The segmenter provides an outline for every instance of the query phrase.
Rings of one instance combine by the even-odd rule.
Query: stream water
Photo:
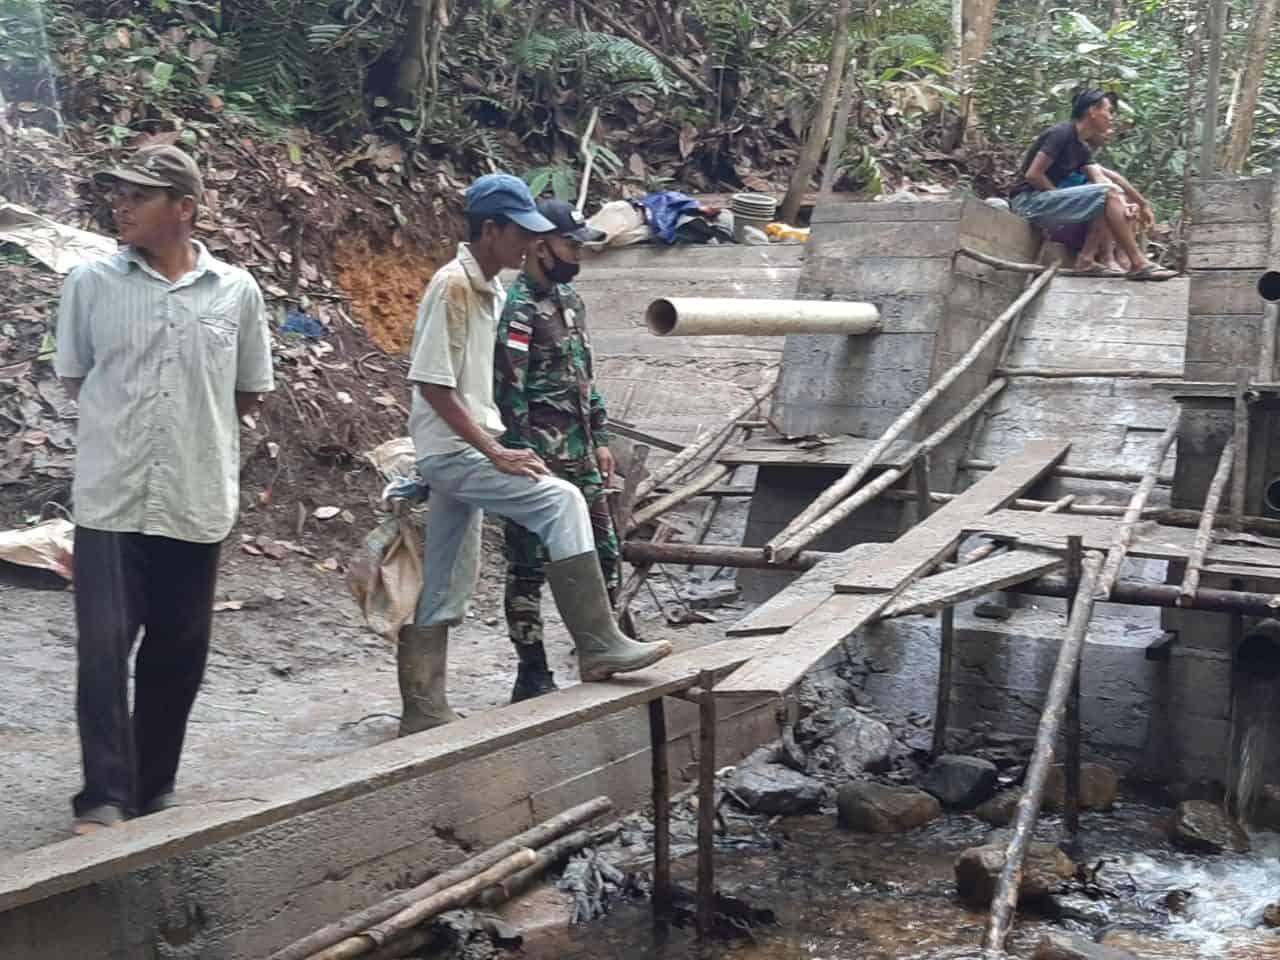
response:
[[[757,939],[699,947],[688,929],[656,930],[646,904],[626,904],[599,923],[574,928],[550,942],[525,944],[527,957],[563,960],[693,960],[964,960],[977,957],[986,915],[966,909],[954,896],[953,860],[961,850],[983,842],[991,828],[974,818],[955,814],[911,834],[882,837],[840,832],[827,817],[786,820],[781,850],[718,852],[717,880],[720,890],[776,912],[778,925],[758,930]],[[1023,914],[1012,935],[1008,957],[1029,958],[1046,930],[1065,929],[1130,951],[1141,960],[1280,960],[1280,933],[1260,927],[1263,909],[1280,898],[1280,834],[1255,834],[1253,855],[1208,857],[1174,852],[1166,837],[1169,809],[1125,803],[1109,814],[1085,814],[1082,825],[1083,862],[1096,871],[1096,884],[1061,899],[1062,915],[1054,919]],[[692,885],[692,863],[677,862],[677,879]],[[1047,818],[1039,830],[1045,840],[1056,837],[1057,822]]]

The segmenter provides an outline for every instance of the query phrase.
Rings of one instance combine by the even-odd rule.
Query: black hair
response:
[[[1118,95],[1113,92],[1096,89],[1084,89],[1073,99],[1072,120],[1079,120],[1084,117],[1091,108],[1104,100],[1109,101],[1114,109],[1118,106]]]
[[[484,222],[492,222],[496,228],[501,229],[513,221],[505,215],[499,214],[488,215],[468,214],[469,236],[469,242],[474,243],[481,240]]]

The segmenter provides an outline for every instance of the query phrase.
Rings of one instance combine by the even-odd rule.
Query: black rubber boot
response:
[[[510,703],[516,703],[553,692],[559,689],[548,666],[544,646],[540,643],[513,643],[519,657],[518,672],[513,688]]]

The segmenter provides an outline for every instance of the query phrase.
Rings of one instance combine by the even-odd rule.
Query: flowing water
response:
[[[624,904],[604,921],[574,929],[547,942],[526,944],[527,957],[563,960],[849,960],[977,960],[986,915],[968,910],[954,897],[953,862],[960,850],[983,842],[991,828],[972,817],[956,815],[904,836],[877,837],[838,831],[826,817],[786,820],[781,850],[718,852],[717,881],[722,891],[776,911],[779,925],[758,930],[756,940],[699,947],[688,929],[655,930],[646,904]],[[1173,852],[1165,836],[1169,809],[1123,803],[1111,815],[1085,814],[1082,832],[1085,865],[1097,869],[1095,885],[1061,899],[1062,915],[1057,919],[1022,915],[1011,938],[1008,957],[1029,958],[1043,932],[1065,929],[1130,951],[1141,960],[1280,960],[1280,933],[1260,927],[1263,909],[1280,899],[1280,835],[1255,833],[1253,855],[1210,857]],[[691,886],[692,863],[678,862],[676,878]],[[1056,821],[1041,823],[1042,838],[1053,839]]]

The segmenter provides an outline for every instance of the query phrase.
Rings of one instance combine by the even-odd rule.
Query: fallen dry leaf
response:
[[[242,610],[245,602],[236,600],[217,602],[213,606],[213,612],[236,611]]]
[[[339,515],[341,508],[334,506],[322,506],[317,508],[313,511],[313,515],[316,519],[323,520],[328,520]]]

